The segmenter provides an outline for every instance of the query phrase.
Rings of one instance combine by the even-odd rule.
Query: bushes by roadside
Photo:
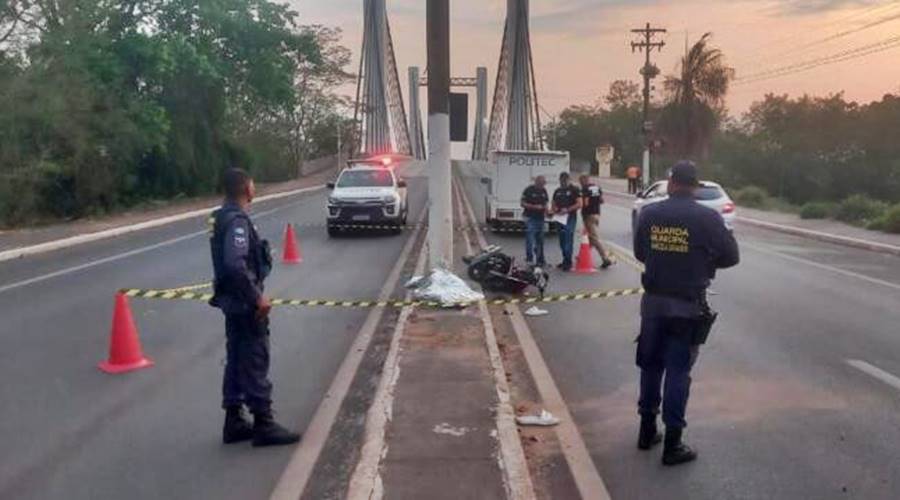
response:
[[[872,199],[864,195],[857,194],[849,197],[836,204],[825,202],[809,202],[800,207],[799,215],[803,219],[822,219],[829,218],[866,228],[866,229],[900,234],[900,204],[890,205],[882,201]]]
[[[746,186],[734,192],[734,200],[739,206],[743,206],[751,208],[757,208],[762,209],[768,206],[771,198],[765,190],[756,186]]]
[[[831,217],[835,211],[835,205],[831,203],[821,202],[810,202],[801,206],[799,214],[802,219],[823,219]]]
[[[861,225],[866,225],[880,218],[887,210],[888,206],[886,203],[872,199],[864,195],[856,194],[845,199],[838,204],[834,216],[835,219],[852,224]]]
[[[883,215],[871,221],[867,226],[868,229],[882,231],[896,234],[900,234],[900,204],[896,204],[886,210]]]
[[[874,230],[900,234],[900,204],[891,205],[882,201],[873,199],[865,195],[859,194],[852,195],[837,203],[818,201],[808,202],[798,207],[782,199],[771,196],[762,188],[755,186],[747,186],[733,192],[733,198],[739,206],[758,209],[785,212],[795,212],[803,219],[833,219],[869,229]]]

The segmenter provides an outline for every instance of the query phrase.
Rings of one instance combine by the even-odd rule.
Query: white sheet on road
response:
[[[413,277],[406,285],[412,292],[414,299],[431,302],[438,302],[444,307],[452,307],[462,303],[470,303],[479,301],[484,299],[484,295],[471,289],[463,280],[446,270],[438,268],[432,271],[431,275]]]

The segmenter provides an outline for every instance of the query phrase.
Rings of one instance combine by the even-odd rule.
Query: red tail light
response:
[[[723,214],[730,214],[734,212],[736,207],[734,203],[730,202],[728,202],[723,206],[722,211]]]

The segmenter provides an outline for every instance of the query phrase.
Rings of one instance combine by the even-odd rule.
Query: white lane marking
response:
[[[42,282],[44,281],[123,259],[148,252],[202,235],[207,234],[208,230],[203,230],[167,240],[151,245],[139,248],[126,252],[91,261],[78,265],[74,266],[6,285],[0,287],[0,294],[18,288]],[[255,218],[262,218],[282,210],[295,206],[302,202],[295,202],[286,205],[255,214]]]
[[[611,498],[603,480],[595,466],[585,443],[559,389],[519,308],[512,305],[505,306],[513,327],[545,408],[560,419],[560,423],[554,429],[582,499],[598,500]]]
[[[130,225],[113,228],[92,233],[88,233],[30,246],[11,249],[0,253],[0,262],[60,249],[108,238],[127,234],[173,223],[208,214],[218,206],[205,208]],[[257,202],[264,202],[322,189],[324,185],[316,186],[268,195],[257,198]]]
[[[92,261],[31,278],[0,287],[0,293],[41,282],[61,276],[77,272],[111,262],[117,261],[123,259],[148,252],[153,250],[187,240],[206,233],[206,231],[199,231],[151,245],[133,250],[123,253]]]
[[[488,353],[498,401],[495,415],[500,452],[497,457],[501,469],[507,498],[511,500],[534,500],[536,496],[515,420],[515,412],[511,400],[511,393],[491,317],[485,302],[481,300],[478,305],[485,335],[485,342]],[[454,184],[456,188],[460,221],[468,220],[474,228],[477,219],[460,180],[456,178]],[[472,247],[468,232],[463,230],[464,242],[468,254],[472,254]],[[481,248],[485,248],[488,244],[476,228],[476,235]]]
[[[367,413],[364,439],[359,460],[350,479],[346,497],[350,500],[380,500],[384,493],[381,475],[381,462],[387,455],[386,429],[391,420],[395,394],[394,392],[400,375],[400,344],[408,319],[414,308],[408,305],[402,309],[394,329],[392,338],[373,402]],[[416,264],[414,274],[421,275],[424,271],[427,255],[427,245],[422,245]],[[407,293],[407,300],[411,294]]]
[[[876,284],[897,290],[900,290],[900,284],[876,278],[859,273],[824,264],[761,247],[757,245],[739,239],[739,244],[741,248],[748,248],[758,252],[814,267],[824,270]],[[628,255],[634,255],[629,251],[625,250],[622,246],[609,242],[613,246],[623,251],[626,251]],[[628,211],[621,207],[614,207],[621,211]]]
[[[329,388],[306,429],[303,442],[297,446],[288,464],[284,470],[270,497],[271,500],[295,500],[301,497],[311,476],[317,460],[323,449],[344,400],[363,359],[385,310],[384,306],[371,309],[357,335]],[[379,294],[379,300],[387,300],[398,283],[404,266],[419,236],[427,210],[423,209],[418,219],[416,226],[404,247]]]
[[[895,389],[900,390],[900,378],[871,364],[861,360],[853,359],[846,359],[845,362],[858,370],[871,376]]]
[[[900,290],[900,284],[895,283],[875,278],[862,274],[801,258],[785,254],[742,241],[739,245],[743,248],[749,248],[760,253],[779,257],[790,261],[804,264],[809,266],[839,274],[897,290]]]
[[[561,419],[561,423],[553,428],[557,437],[581,498],[595,500],[609,500],[610,496],[604,482],[595,466],[585,443],[541,353],[539,348],[519,308],[513,305],[506,305],[506,310],[510,316],[512,326],[526,360],[529,369],[545,407]],[[479,245],[483,248],[487,246],[487,241],[478,225],[473,226]],[[463,192],[465,202],[472,220],[476,220],[467,194]],[[516,431],[515,440],[521,445]],[[493,338],[494,345],[496,349],[496,338]],[[502,360],[498,354],[498,359],[502,365]],[[501,372],[501,376],[505,378],[505,372]],[[513,422],[513,430],[517,431]]]

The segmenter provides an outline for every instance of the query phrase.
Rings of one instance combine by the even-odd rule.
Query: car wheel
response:
[[[336,227],[328,224],[327,229],[327,233],[329,237],[337,237],[340,231],[339,228]]]

